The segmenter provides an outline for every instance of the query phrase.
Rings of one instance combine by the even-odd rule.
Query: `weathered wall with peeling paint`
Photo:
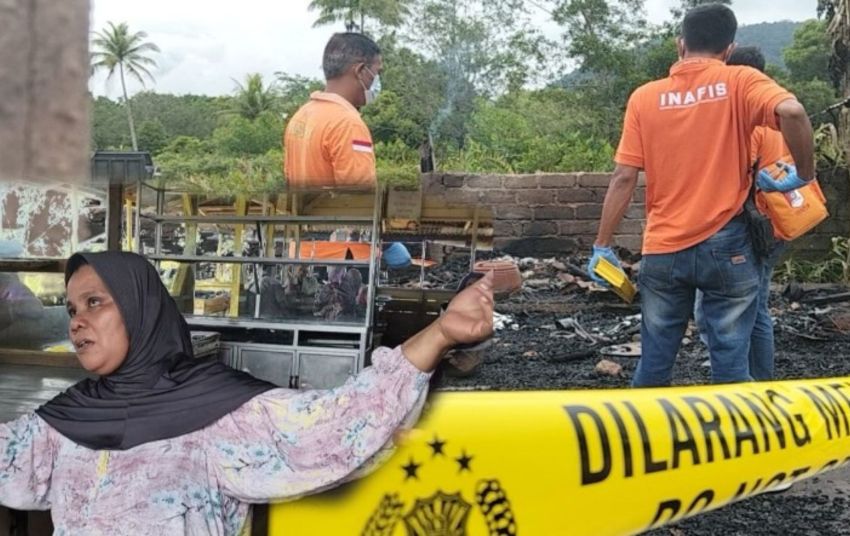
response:
[[[0,240],[9,240],[21,245],[24,250],[23,257],[66,258],[79,249],[94,250],[105,249],[106,193],[100,190],[72,185],[46,185],[38,183],[16,182],[1,182],[0,187]]]
[[[0,0],[0,181],[24,180],[85,182],[89,180],[88,163],[89,137],[87,84],[90,72],[88,50],[89,0]]]

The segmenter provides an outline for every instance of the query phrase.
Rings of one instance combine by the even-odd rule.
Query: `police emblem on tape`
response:
[[[408,507],[397,492],[389,492],[384,494],[375,510],[368,519],[362,531],[362,536],[391,536],[399,524],[403,523],[407,536],[466,536],[470,515],[479,512],[484,518],[490,536],[516,536],[517,524],[507,495],[498,479],[479,479],[475,484],[474,498],[475,506],[465,499],[461,490],[450,494],[438,488],[429,496],[416,498],[413,504]],[[446,442],[436,437],[428,445],[432,450],[432,463],[450,463],[444,452]],[[425,463],[418,463],[411,457],[408,462],[400,467],[404,474],[404,482],[413,479],[419,480],[419,470]],[[458,467],[458,474],[472,473],[472,456],[464,450],[452,460]]]

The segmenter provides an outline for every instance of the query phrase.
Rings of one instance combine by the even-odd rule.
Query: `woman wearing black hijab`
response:
[[[241,534],[250,513],[250,504],[283,500],[337,485],[389,444],[394,432],[416,420],[426,393],[429,375],[448,347],[481,339],[492,333],[492,292],[490,276],[455,297],[444,316],[394,350],[382,348],[373,352],[373,364],[338,389],[323,391],[295,391],[276,387],[216,362],[193,360],[188,328],[151,264],[136,254],[114,252],[72,255],[66,270],[67,303],[71,318],[69,332],[82,365],[99,378],[82,381],[29,415],[0,426],[0,504],[16,509],[51,509],[57,534]]]

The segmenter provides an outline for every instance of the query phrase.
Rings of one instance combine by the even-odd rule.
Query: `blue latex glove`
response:
[[[587,270],[591,278],[596,282],[605,286],[609,286],[609,284],[602,278],[595,273],[595,268],[601,258],[604,258],[617,267],[621,268],[620,262],[615,252],[609,247],[593,245],[592,256],[587,266]]]
[[[806,185],[808,181],[804,180],[797,175],[797,171],[795,166],[787,164],[781,161],[777,161],[774,165],[785,171],[786,175],[778,180],[774,179],[769,172],[770,166],[759,171],[756,184],[759,189],[765,192],[771,192],[775,191],[784,192],[794,190]]]

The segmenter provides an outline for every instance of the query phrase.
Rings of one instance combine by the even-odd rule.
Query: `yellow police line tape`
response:
[[[758,494],[782,482],[807,478],[850,461],[850,377],[819,380],[659,389],[592,391],[443,393],[435,395],[425,416],[387,463],[367,477],[325,494],[275,506],[270,511],[270,534],[293,535],[515,535],[621,535],[638,533]]]

